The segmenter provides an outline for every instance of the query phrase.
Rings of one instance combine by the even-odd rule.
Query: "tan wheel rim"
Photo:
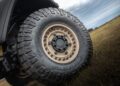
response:
[[[48,57],[48,58],[57,63],[64,64],[72,62],[77,56],[79,51],[80,46],[79,43],[78,39],[76,35],[71,29],[71,28],[65,25],[61,24],[55,24],[47,26],[47,29],[46,27],[44,33],[43,31],[42,40],[42,46],[45,53]]]

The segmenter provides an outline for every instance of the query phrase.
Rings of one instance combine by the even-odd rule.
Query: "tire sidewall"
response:
[[[81,68],[81,67],[84,63],[88,57],[89,51],[88,52],[89,46],[88,41],[86,36],[88,35],[84,32],[85,28],[83,25],[81,27],[80,23],[76,23],[70,18],[66,16],[55,15],[55,16],[50,15],[50,16],[44,18],[37,22],[36,23],[36,27],[35,27],[33,32],[32,33],[32,47],[33,45],[32,49],[37,56],[38,61],[39,59],[39,64],[44,66],[48,70],[53,72],[54,73],[59,73],[70,74]],[[55,24],[60,24],[58,23],[62,24],[61,23],[65,25],[66,25],[72,29],[72,30],[76,35],[79,41],[80,45],[79,53],[78,54],[74,61],[71,62],[67,64],[60,64],[56,63],[49,59],[43,50],[42,45],[42,37],[43,33],[45,30],[45,29],[48,25]]]

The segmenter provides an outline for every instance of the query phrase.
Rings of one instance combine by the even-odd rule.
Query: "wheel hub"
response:
[[[44,33],[43,31],[42,40],[42,46],[44,51],[48,58],[57,63],[64,64],[69,63],[75,59],[76,58],[79,51],[79,42],[76,35],[71,29],[72,28],[67,27],[66,25],[60,24],[52,24],[54,25],[47,26],[47,29],[46,27]]]
[[[54,35],[56,36],[54,37],[51,43],[53,48],[56,52],[58,52],[62,53],[66,51],[68,47],[68,41],[67,40],[64,36],[60,35],[56,35],[58,36]]]

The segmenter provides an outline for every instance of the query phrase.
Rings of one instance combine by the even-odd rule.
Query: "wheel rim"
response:
[[[45,53],[48,57],[48,58],[57,63],[64,64],[72,62],[77,56],[79,51],[80,45],[78,39],[76,35],[68,26],[61,24],[51,24],[53,25],[49,25],[46,29],[45,27],[45,31],[43,32],[42,39],[42,46]]]

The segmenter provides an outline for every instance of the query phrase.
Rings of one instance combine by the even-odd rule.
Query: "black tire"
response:
[[[33,78],[45,83],[60,83],[68,80],[73,76],[80,71],[80,69],[84,67],[88,62],[88,59],[91,57],[92,53],[92,45],[90,37],[88,32],[82,23],[75,17],[69,13],[64,11],[60,9],[54,8],[46,8],[44,9],[40,9],[40,10],[33,13],[27,18],[21,26],[18,36],[18,45],[17,43],[18,49],[18,56],[21,63],[21,64],[26,72],[32,76],[32,78]],[[56,22],[60,22],[67,25],[71,27],[71,28],[77,36],[80,43],[81,48],[80,46],[79,52],[75,60],[70,63],[66,64],[59,64],[52,61],[47,57],[43,50],[41,42],[41,37],[45,27],[46,26],[49,24],[56,23]]]
[[[6,76],[6,78],[7,82],[13,86],[27,86],[27,85],[30,81],[28,77],[28,79],[26,78],[22,78],[15,76],[17,75],[10,74]]]
[[[9,62],[9,66],[11,70],[11,71],[6,72],[5,77],[8,83],[12,85],[13,86],[25,86],[31,81],[33,80],[29,77],[24,78],[20,77],[20,73],[21,71],[20,70],[21,66],[18,60],[17,55],[17,37],[19,29],[19,26],[20,24],[16,22],[14,22],[14,23],[11,29],[12,29],[10,33],[8,34],[7,39],[7,43],[5,44],[7,44],[5,56],[8,62]]]

